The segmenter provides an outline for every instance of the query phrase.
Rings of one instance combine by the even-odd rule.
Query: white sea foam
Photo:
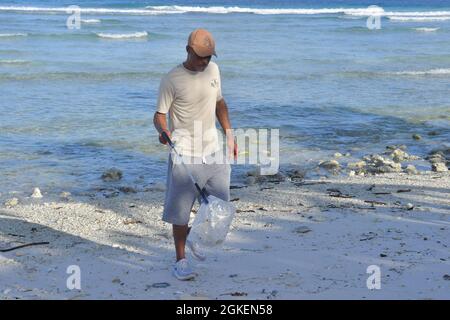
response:
[[[204,13],[219,14],[242,13],[248,13],[264,15],[305,15],[328,14],[343,14],[355,16],[361,16],[382,15],[390,17],[445,17],[450,17],[450,11],[428,11],[420,12],[394,11],[388,12],[377,6],[361,8],[318,8],[314,9],[300,8],[255,8],[232,6],[234,7],[214,6],[207,7],[195,6],[185,6],[173,5],[171,6],[148,6],[144,8],[132,9],[120,8],[80,8],[80,13],[87,14],[119,14],[142,15],[174,14],[187,13]],[[20,6],[0,6],[0,11],[20,12],[65,13],[69,10],[65,7],[42,7]]]
[[[450,16],[450,11],[429,11],[419,12],[397,11],[384,11],[383,10],[382,15],[390,17],[394,17],[398,16],[403,17],[433,17],[446,16]],[[360,9],[356,10],[352,9],[349,11],[344,12],[349,15],[356,16],[367,16],[377,12],[376,10],[372,10],[372,11],[369,8],[365,9]]]
[[[146,9],[164,12],[171,11],[186,13],[189,12],[222,14],[235,13],[250,13],[264,15],[281,15],[285,14],[300,15],[332,14],[336,14],[361,15],[374,15],[383,14],[384,10],[380,7],[360,8],[320,8],[316,9],[294,8],[258,8],[236,7],[223,7],[221,6],[205,7],[179,6],[173,5],[175,6],[148,6]]]
[[[80,7],[80,13],[85,14],[119,14],[142,15],[154,15],[168,13],[179,13],[177,12],[167,12],[154,10],[140,9],[127,9],[105,8],[84,8]],[[64,14],[71,13],[67,7],[40,7],[18,6],[0,6],[0,11],[18,12],[37,13],[62,13]]]
[[[435,32],[441,28],[430,28],[422,27],[420,28],[415,28],[414,30],[418,31],[419,32]]]
[[[388,74],[395,75],[408,75],[412,76],[429,75],[446,75],[450,74],[450,68],[442,68],[438,69],[434,69],[422,71],[405,71],[395,72],[391,72]]]
[[[13,59],[11,60],[0,60],[0,65],[18,65],[25,64],[29,63],[29,62],[25,60]]]
[[[409,17],[405,16],[389,16],[388,18],[393,21],[398,21],[402,22],[415,21],[421,22],[434,21],[443,21],[450,20],[450,16],[437,16],[433,17],[427,16],[426,17],[422,16],[413,16]]]
[[[139,32],[123,34],[119,34],[103,33],[97,33],[97,36],[102,38],[115,39],[122,39],[141,38],[148,37],[148,33],[145,31],[143,32]]]
[[[81,23],[88,24],[96,24],[101,23],[101,20],[97,19],[81,19]]]
[[[28,35],[25,33],[0,33],[0,38],[4,38],[17,37],[24,37]]]

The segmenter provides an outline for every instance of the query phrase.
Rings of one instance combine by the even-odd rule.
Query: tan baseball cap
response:
[[[188,45],[194,50],[197,55],[201,57],[205,57],[213,55],[217,57],[215,50],[215,42],[210,32],[204,29],[195,29],[190,35],[188,39]]]

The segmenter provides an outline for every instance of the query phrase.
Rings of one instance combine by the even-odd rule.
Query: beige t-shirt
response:
[[[181,64],[172,69],[161,81],[157,106],[157,111],[165,114],[169,113],[169,129],[172,133],[172,139],[176,146],[178,152],[184,155],[199,157],[203,157],[211,154],[219,150],[218,136],[215,123],[216,119],[216,102],[222,99],[220,74],[219,69],[216,63],[210,61],[206,69],[201,72],[192,71],[187,69]]]

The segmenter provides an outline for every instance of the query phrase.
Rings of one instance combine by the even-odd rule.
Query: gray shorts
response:
[[[200,197],[198,192],[182,164],[172,160],[172,155],[169,156],[164,210],[162,220],[169,223],[177,225],[187,225],[189,221],[192,208],[195,202]],[[205,187],[207,192],[211,195],[215,196],[226,201],[230,201],[230,177],[231,169],[230,164],[207,164],[199,162],[199,164],[186,164],[195,179],[201,188]]]

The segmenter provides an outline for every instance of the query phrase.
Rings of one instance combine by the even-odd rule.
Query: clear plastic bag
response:
[[[222,244],[226,237],[235,213],[235,207],[229,202],[225,201],[210,195],[207,198],[209,203],[202,202],[194,221],[188,237],[190,241],[197,243],[202,246],[209,247],[213,247]]]

